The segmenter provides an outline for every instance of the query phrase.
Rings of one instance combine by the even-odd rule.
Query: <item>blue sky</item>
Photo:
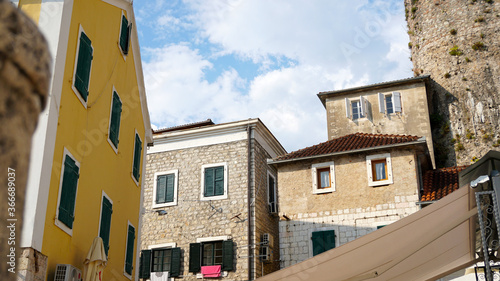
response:
[[[289,152],[319,143],[327,140],[326,112],[316,95],[320,92],[335,90],[405,78],[413,76],[402,0],[270,0],[151,0],[134,2],[149,108],[153,127],[158,128],[174,126],[210,119],[217,123],[236,121],[251,118],[260,118]]]

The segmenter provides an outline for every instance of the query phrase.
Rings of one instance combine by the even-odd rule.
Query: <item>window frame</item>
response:
[[[171,252],[171,256],[170,267],[168,271],[169,273],[169,279],[167,280],[174,280],[174,278],[180,277],[179,275],[175,276],[170,276],[172,268],[172,261],[174,256],[172,251],[174,251],[174,249],[178,249],[180,258],[182,254],[180,254],[181,250],[182,249],[178,248],[175,242],[169,242],[171,243],[166,243],[150,245],[144,250],[140,250],[141,254],[139,258],[139,259],[143,258],[141,256],[143,251],[147,250],[151,251],[149,272],[151,275],[151,272],[155,272],[157,271],[153,271],[154,263],[154,251],[165,250],[170,250]],[[139,265],[139,279],[142,273],[141,271],[143,265]],[[181,268],[183,264],[183,260],[181,258],[179,261],[179,268]],[[149,275],[148,278],[144,278],[149,279]]]
[[[76,50],[73,73],[71,84],[72,89],[76,96],[82,104],[86,110],[87,108],[87,104],[89,99],[90,93],[90,84],[92,71],[93,61],[94,47],[92,44],[92,42],[87,34],[84,30],[82,26],[83,25],[79,25],[78,37],[76,49]],[[86,36],[88,37],[91,42],[90,46],[92,50],[92,56],[90,64],[88,83],[87,87],[88,91],[86,101],[82,96],[82,95],[75,85],[77,69],[78,67],[78,60],[80,53],[81,36],[82,32]]]
[[[318,163],[311,165],[313,194],[319,194],[335,192],[336,191],[335,180],[335,166],[334,161],[330,161],[328,162]],[[330,170],[330,187],[326,188],[323,188],[319,187],[320,183],[318,179],[319,179],[318,169],[319,170],[327,169],[329,168]]]
[[[362,96],[358,96],[360,97],[350,98],[345,98],[346,116],[349,119],[354,122],[356,121],[368,119],[368,108],[367,99]],[[355,103],[359,103],[359,116],[358,118],[354,118],[353,105]]]
[[[119,137],[121,124],[121,117],[123,110],[123,101],[122,101],[120,96],[116,90],[114,86],[112,88],[110,111],[108,126],[107,137],[108,144],[109,143],[110,144],[112,149],[114,150],[115,154],[118,154]],[[119,101],[120,101],[121,105],[120,117],[118,121],[118,128],[117,145],[114,144],[110,137],[111,135],[111,129],[114,105],[114,96],[115,92],[117,96]]]
[[[319,228],[309,229],[308,233],[309,241],[309,257],[314,257],[314,245],[313,241],[312,236],[314,232],[333,231],[334,231],[335,238],[334,243],[335,244],[333,248],[336,248],[340,246],[340,239],[336,239],[340,237],[339,227],[337,226],[332,226],[330,227],[323,227]]]
[[[277,213],[278,211],[278,205],[277,198],[278,200],[277,191],[277,185],[276,176],[274,176],[268,169],[267,174],[267,199],[270,213]],[[273,202],[271,202],[271,193],[270,195],[271,188],[270,183],[270,179],[271,177],[274,181],[274,186],[272,187],[273,191]],[[272,204],[274,204],[274,208],[273,210]]]
[[[124,269],[124,274],[128,279],[132,280],[132,273],[134,269],[134,262],[135,254],[134,256],[135,248],[135,242],[137,237],[137,233],[136,229],[129,220],[128,222],[127,220],[127,231],[125,249]],[[134,239],[132,247],[132,259],[131,264],[132,268],[130,274],[126,272],[127,270],[127,259],[129,242],[129,229],[131,226],[134,230]]]
[[[134,144],[132,152],[132,165],[131,176],[136,185],[139,186],[140,182],[141,174],[141,166],[142,168],[141,162],[143,162],[143,149],[144,143],[141,137],[137,131],[138,130],[134,129],[135,133],[133,142]],[[138,137],[141,143],[141,151],[139,154],[140,159],[139,160],[137,170],[138,168],[138,177],[136,180],[134,173],[135,159],[136,144],[136,138]]]
[[[58,200],[57,198],[56,214],[54,224],[66,233],[72,237],[73,231],[73,226],[71,228],[61,221],[59,219],[59,207],[60,207],[64,176],[65,166],[65,160],[68,155],[75,163],[75,164],[79,169],[79,174],[80,176],[81,167],[79,161],[77,161],[75,157],[71,154],[67,148],[64,148],[63,152],[61,172],[59,183]],[[77,198],[78,190],[79,180],[78,178],[75,189],[75,193],[73,213],[73,218],[75,215]]]
[[[391,157],[390,153],[384,153],[382,154],[370,155],[366,156],[367,173],[368,179],[368,185],[373,187],[376,186],[386,185],[393,184],[392,164]],[[373,169],[374,168],[372,164],[372,162],[378,162],[378,160],[384,160],[385,158],[386,166],[386,173],[387,179],[383,180],[374,180]]]
[[[109,196],[103,191],[102,191],[99,219],[98,236],[102,238],[101,235],[101,229],[103,210],[104,202],[104,198],[106,198],[111,204],[111,215],[109,225],[109,231],[108,236],[109,241],[106,243],[108,243],[108,247],[106,250],[106,247],[104,239],[103,238],[103,242],[108,260],[109,258],[109,253],[111,237],[111,225],[113,209],[113,202]]]
[[[222,162],[220,163],[206,164],[201,166],[201,185],[200,200],[203,201],[220,200],[229,198],[228,197],[228,171],[227,162]],[[205,196],[205,170],[208,168],[220,167],[223,166],[224,168],[224,181],[223,185],[224,191],[223,195],[207,196]]]
[[[178,193],[178,169],[173,169],[175,170],[162,171],[164,172],[158,172],[154,173],[153,193],[152,204],[152,208],[159,208],[173,206],[177,205],[178,199],[177,197]],[[158,186],[157,185],[158,177],[161,176],[166,175],[170,175],[173,174],[174,176],[174,187],[173,194],[174,192],[174,197],[172,202],[158,203],[156,203],[157,191]]]
[[[395,92],[383,93],[378,93],[379,107],[379,112],[387,116],[398,114],[402,114],[402,96],[400,92],[394,91]],[[391,101],[393,112],[388,114],[387,109],[387,99],[390,95],[391,99]]]
[[[230,236],[224,235],[226,236],[207,237],[197,238],[195,243],[190,243],[189,262],[189,272],[195,273],[197,277],[202,278],[201,271],[194,271],[195,267],[192,263],[194,259],[190,256],[192,255],[191,251],[194,247],[195,249],[199,249],[200,260],[199,261],[199,266],[200,270],[202,266],[203,250],[202,243],[208,243],[213,242],[222,241],[223,253],[223,263],[221,266],[221,277],[226,277],[229,271],[233,271],[237,270],[234,265],[234,259],[237,254],[237,250],[235,248],[235,243]],[[231,245],[230,249],[224,245],[230,244]],[[224,252],[229,249],[230,252]],[[230,264],[227,263],[231,260]]]

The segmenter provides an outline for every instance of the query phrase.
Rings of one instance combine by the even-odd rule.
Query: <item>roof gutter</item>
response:
[[[309,156],[305,157],[296,158],[281,160],[276,160],[268,159],[267,163],[271,165],[304,160],[322,158],[326,157],[343,155],[347,154],[364,152],[369,151],[391,148],[408,146],[413,145],[424,144],[426,145],[425,137],[421,137],[421,138],[415,141],[403,143],[394,144],[372,147],[345,151],[329,153],[325,154]]]

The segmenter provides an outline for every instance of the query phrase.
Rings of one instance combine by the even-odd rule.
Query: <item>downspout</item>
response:
[[[251,200],[252,196],[251,187],[251,171],[252,173],[251,165],[252,161],[251,160],[252,153],[251,152],[251,135],[252,131],[250,125],[247,125],[247,147],[248,151],[247,160],[247,191],[248,225],[248,267],[248,280],[253,280],[253,265],[254,253],[252,250],[253,245],[254,245],[253,241],[252,228],[252,217]]]

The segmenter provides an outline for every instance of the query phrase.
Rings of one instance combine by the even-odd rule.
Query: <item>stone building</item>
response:
[[[154,146],[148,149],[146,180],[143,203],[140,278],[150,279],[167,271],[171,279],[195,280],[210,276],[206,270],[220,271],[221,280],[251,280],[279,269],[279,244],[277,206],[276,169],[267,164],[267,159],[281,156],[287,152],[259,119],[250,119],[241,121],[215,125],[211,120],[155,131],[153,136]]]
[[[381,227],[396,221],[413,213],[420,209],[418,205],[422,183],[422,172],[432,167],[425,139],[420,137],[400,135],[354,133],[290,153],[273,159],[270,163],[277,168],[279,187],[278,198],[280,213],[280,255],[282,268],[290,266],[360,237]]]
[[[424,75],[431,75],[429,87],[433,136],[437,167],[470,164],[471,160],[480,158],[490,150],[500,150],[500,94],[500,43],[499,39],[500,29],[500,1],[482,0],[405,0],[406,16],[410,40],[411,56],[415,76]]]

